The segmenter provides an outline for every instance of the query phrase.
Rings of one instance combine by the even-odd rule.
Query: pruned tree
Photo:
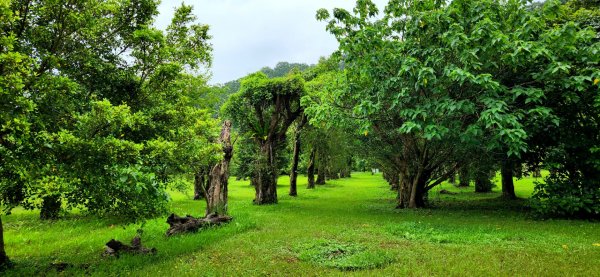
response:
[[[207,177],[209,182],[201,186],[207,203],[204,217],[198,218],[189,215],[182,217],[172,214],[167,218],[167,222],[170,226],[166,233],[169,236],[190,232],[195,232],[205,227],[227,223],[233,218],[228,215],[228,190],[229,166],[233,153],[233,145],[231,142],[231,121],[224,121],[218,141],[222,148],[223,155],[220,161],[212,167]]]
[[[277,193],[276,189],[278,173],[277,159],[279,150],[285,146],[286,134],[290,125],[302,115],[303,110],[300,104],[300,98],[304,93],[304,81],[299,75],[270,79],[263,73],[254,73],[242,79],[240,90],[230,98],[224,109],[227,115],[239,129],[241,134],[251,137],[258,150],[258,154],[254,161],[251,179],[256,191],[254,203],[260,205],[277,203]]]
[[[222,145],[223,156],[222,160],[213,167],[210,172],[208,186],[205,191],[206,203],[207,201],[206,215],[214,214],[219,215],[227,215],[228,195],[229,166],[233,153],[233,146],[231,142],[231,122],[226,119],[223,124],[220,136],[218,142]]]

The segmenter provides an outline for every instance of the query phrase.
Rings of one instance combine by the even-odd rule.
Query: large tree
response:
[[[489,151],[502,153],[501,159],[505,195],[513,199],[512,174],[517,159],[528,150],[527,139],[533,131],[528,126],[556,126],[558,121],[544,99],[551,92],[546,83],[555,77],[554,83],[574,79],[584,82],[594,74],[588,70],[569,71],[568,62],[576,57],[561,54],[584,44],[584,40],[566,40],[559,45],[553,38],[585,33],[572,24],[549,30],[544,23],[546,19],[555,17],[557,2],[548,1],[542,10],[530,10],[524,1],[414,1],[391,0],[380,17],[377,9],[371,1],[360,0],[352,13],[342,9],[335,9],[331,18],[327,10],[319,10],[317,18],[328,21],[327,29],[339,40],[349,88],[336,96],[333,102],[342,104],[342,110],[359,120],[363,130],[376,142],[372,145],[387,145],[380,155],[382,161],[398,171],[401,177],[399,207],[415,208],[424,206],[428,190],[441,183],[457,169],[462,155],[470,150],[470,145],[482,145]]]
[[[0,7],[0,194],[0,205],[2,212],[6,212],[19,203],[24,197],[21,191],[22,186],[28,179],[29,160],[32,148],[26,143],[31,139],[30,132],[31,123],[28,118],[35,106],[29,97],[22,90],[25,85],[25,79],[30,73],[31,59],[14,49],[15,35],[10,27],[17,20],[10,8],[8,0],[0,0]],[[0,217],[0,271],[11,264],[5,250],[2,221]]]
[[[208,26],[196,23],[190,6],[180,6],[166,32],[151,27],[152,20],[158,13],[156,0],[103,2],[93,1],[11,1],[10,9],[20,18],[4,28],[14,35],[14,49],[32,59],[32,73],[25,76],[21,94],[28,97],[36,106],[30,115],[31,129],[36,134],[27,142],[35,151],[31,151],[30,163],[36,165],[30,179],[13,190],[2,190],[3,195],[21,196],[25,208],[41,208],[42,218],[56,218],[61,207],[81,207],[95,214],[121,214],[133,219],[155,215],[164,211],[167,198],[165,188],[178,174],[195,172],[196,165],[209,162],[219,152],[214,138],[218,131],[209,106],[202,106],[196,85],[205,85],[206,77],[200,74],[211,62]]]
[[[278,173],[277,159],[279,150],[285,146],[286,134],[290,125],[301,116],[303,111],[299,101],[304,92],[304,80],[298,75],[270,79],[263,73],[259,72],[250,75],[242,79],[240,90],[230,98],[224,109],[226,114],[230,117],[241,133],[252,138],[258,153],[254,160],[253,171],[251,181],[256,191],[254,203],[259,205],[277,203],[277,193],[276,189]]]

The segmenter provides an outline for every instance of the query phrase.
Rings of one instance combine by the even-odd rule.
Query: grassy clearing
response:
[[[6,275],[53,275],[58,273],[50,264],[63,262],[74,265],[59,273],[65,275],[155,275],[213,276],[268,275],[274,276],[369,275],[445,275],[566,275],[595,276],[600,268],[600,247],[593,245],[600,243],[600,223],[560,220],[538,221],[528,218],[524,200],[509,202],[498,200],[499,188],[488,194],[475,194],[472,187],[459,189],[446,184],[429,194],[435,208],[416,210],[394,210],[394,195],[380,176],[355,172],[352,178],[333,181],[314,190],[304,190],[306,179],[300,178],[298,198],[287,197],[287,176],[279,180],[280,204],[268,206],[252,206],[253,188],[246,182],[233,181],[230,185],[230,210],[235,219],[227,226],[205,230],[199,233],[166,239],[164,233],[168,226],[163,218],[147,221],[144,227],[143,243],[159,250],[155,256],[123,256],[118,259],[100,257],[104,244],[112,238],[129,241],[140,225],[123,225],[116,222],[75,215],[53,222],[41,222],[35,212],[16,210],[12,215],[3,217],[7,252],[18,265]],[[191,200],[191,195],[174,193],[171,210],[179,214],[202,215],[205,203]],[[532,193],[534,179],[526,178],[516,182],[517,195],[524,198]],[[438,194],[441,189],[456,191],[457,195]]]

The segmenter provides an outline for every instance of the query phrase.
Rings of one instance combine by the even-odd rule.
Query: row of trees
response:
[[[327,22],[327,28],[341,44],[337,54],[345,70],[338,74],[345,89],[332,90],[322,103],[307,110],[313,119],[322,122],[340,124],[341,120],[332,120],[331,116],[356,119],[349,123],[360,127],[365,136],[363,145],[382,168],[398,182],[398,207],[418,208],[426,205],[427,192],[462,169],[473,173],[482,185],[492,172],[501,169],[503,197],[515,198],[512,176],[525,165],[534,170],[542,166],[550,170],[550,175],[536,187],[534,206],[542,213],[557,215],[597,216],[600,212],[599,145],[600,83],[598,11],[598,1],[548,1],[541,5],[529,5],[527,1],[411,1],[391,0],[381,15],[373,2],[360,0],[352,12],[340,9],[318,11],[317,18]]]

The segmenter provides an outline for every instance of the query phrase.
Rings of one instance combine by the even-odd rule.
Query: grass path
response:
[[[523,208],[524,200],[507,203],[498,200],[499,192],[481,195],[471,192],[473,187],[460,190],[448,185],[442,188],[457,191],[458,195],[440,195],[437,188],[430,196],[435,208],[412,211],[394,209],[394,195],[380,176],[358,173],[351,178],[336,180],[312,190],[305,190],[305,178],[299,179],[299,197],[287,197],[287,176],[279,180],[280,204],[267,206],[252,206],[253,188],[246,182],[233,181],[230,185],[230,212],[236,219],[227,226],[205,230],[193,235],[165,238],[164,233],[168,226],[163,218],[149,221],[144,225],[143,244],[159,249],[156,256],[124,256],[118,259],[100,257],[103,244],[111,238],[129,240],[139,225],[120,225],[110,221],[75,215],[51,223],[39,221],[35,212],[18,210],[9,216],[4,216],[7,252],[18,266],[7,275],[23,275],[58,274],[49,264],[63,262],[74,265],[60,273],[66,275],[80,275],[86,273],[93,275],[273,276],[316,276],[331,275],[416,276],[431,275],[448,276],[481,275],[504,276],[527,275],[561,275],[598,276],[600,272],[600,247],[593,244],[600,243],[600,223],[562,220],[538,221],[528,218]],[[190,200],[191,196],[173,192],[172,212],[199,215],[204,209],[204,203]],[[527,197],[532,192],[532,179],[523,179],[516,183],[517,195]],[[367,269],[343,272],[348,265]]]

